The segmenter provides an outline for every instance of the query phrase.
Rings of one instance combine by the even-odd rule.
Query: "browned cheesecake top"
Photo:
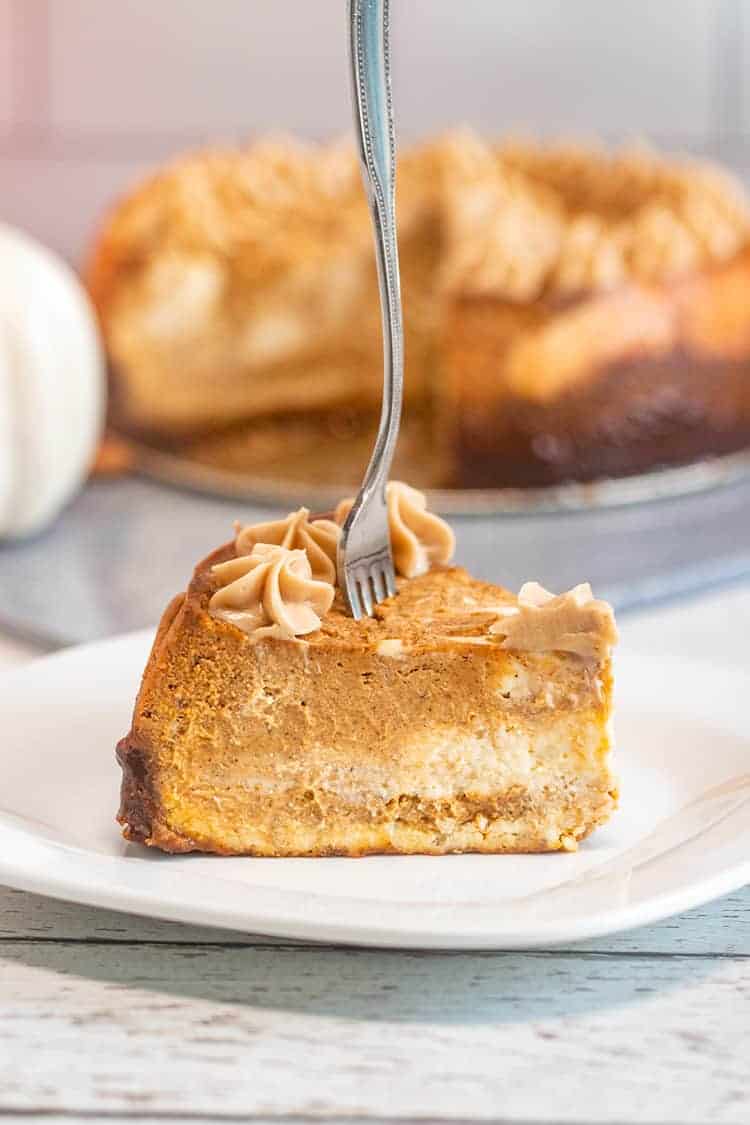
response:
[[[333,604],[322,620],[320,629],[305,636],[304,642],[311,645],[332,644],[367,650],[376,650],[384,641],[397,640],[412,647],[434,648],[436,641],[462,637],[479,639],[486,635],[489,627],[498,617],[498,609],[516,605],[516,598],[511,592],[494,585],[475,580],[461,567],[441,567],[411,579],[397,578],[398,594],[376,606],[373,616],[356,621],[347,610],[342,593],[337,589]],[[226,544],[200,563],[188,591],[188,599],[196,609],[207,613],[210,599],[220,586],[220,578],[213,568],[236,557],[235,544]],[[383,655],[394,655],[396,649],[386,646]]]
[[[450,287],[498,294],[517,300],[611,286],[627,279],[658,281],[730,258],[747,245],[750,228],[748,205],[739,184],[717,167],[704,162],[666,159],[644,148],[610,154],[594,147],[524,143],[491,144],[467,130],[451,132],[401,154],[399,165],[399,222],[409,228],[429,214],[438,218],[443,240],[440,270]],[[187,307],[213,301],[223,305],[229,319],[246,314],[246,293],[254,285],[268,290],[282,284],[287,302],[295,300],[295,278],[307,278],[319,263],[341,257],[340,293],[347,294],[359,284],[353,261],[370,259],[369,222],[354,152],[345,144],[310,145],[282,136],[241,148],[189,153],[161,171],[120,204],[111,217],[88,274],[99,308],[161,297],[169,307],[176,301]]]
[[[398,583],[396,596],[376,604],[374,614],[355,621],[337,584],[337,556],[340,534],[354,501],[345,499],[337,506],[334,522],[325,517],[313,518],[305,507],[290,513],[286,518],[243,527],[237,523],[235,541],[199,566],[194,582],[200,605],[210,616],[243,632],[251,642],[304,639],[307,644],[336,643],[396,658],[408,651],[451,645],[481,644],[532,652],[567,651],[594,665],[606,660],[617,637],[611,606],[594,598],[587,583],[556,597],[534,582],[524,584],[517,597],[497,586],[477,581],[460,568],[450,567],[456,541],[451,527],[427,508],[427,496],[399,481],[389,481],[386,488],[390,540]],[[205,572],[209,579],[208,588],[201,578]]]
[[[310,518],[310,511],[303,507],[281,519],[244,527],[236,523],[235,557],[213,565],[212,573],[219,582],[208,603],[209,614],[232,624],[256,639],[271,635],[288,639],[309,634],[319,629],[320,615],[328,610],[334,598],[337,579],[337,554],[345,522],[355,500],[351,499],[340,502],[333,521],[325,517]],[[434,565],[447,565],[453,558],[456,537],[447,523],[427,509],[427,496],[402,482],[390,480],[386,487],[387,518],[395,573],[409,579],[428,571]]]
[[[554,598],[549,594],[534,608],[521,590],[520,598],[504,588],[474,578],[462,567],[437,567],[412,579],[397,578],[398,594],[376,606],[373,615],[357,621],[349,614],[341,591],[337,589],[333,603],[321,621],[320,628],[298,639],[260,638],[261,643],[338,647],[395,658],[405,652],[415,653],[475,645],[487,645],[514,651],[567,651],[592,664],[607,659],[617,636],[612,610],[607,603],[595,600],[585,586]],[[213,568],[236,557],[234,543],[228,543],[199,564],[186,596],[193,609],[208,616],[208,606],[221,581]],[[217,619],[215,627],[236,629],[234,625]],[[536,620],[528,615],[536,609]],[[249,636],[247,644],[257,643]]]

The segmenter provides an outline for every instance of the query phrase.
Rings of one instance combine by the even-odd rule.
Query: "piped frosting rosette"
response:
[[[316,519],[311,521],[309,509],[303,507],[280,520],[245,526],[236,525],[235,549],[238,555],[249,555],[258,544],[278,545],[293,550],[306,551],[314,579],[336,585],[336,556],[341,530],[337,523],[329,519]]]
[[[288,639],[302,637],[317,630],[334,601],[337,572],[337,552],[342,526],[354,500],[344,500],[337,507],[334,520],[324,518],[311,520],[308,508],[301,508],[282,519],[251,525],[235,525],[235,557],[213,566],[212,572],[217,584],[208,607],[211,616],[231,623],[256,640],[268,637]],[[446,564],[452,559],[455,543],[453,532],[443,520],[428,511],[425,495],[398,481],[386,486],[389,528],[396,572],[407,580],[428,572],[432,566]]]
[[[595,598],[588,583],[581,584],[561,595],[554,595],[535,582],[528,582],[518,591],[517,606],[508,606],[488,630],[492,635],[502,635],[501,647],[518,651],[541,652],[553,650],[574,653],[587,663],[595,664],[606,658],[617,639],[617,630],[611,606],[606,602]]]
[[[289,640],[315,632],[334,601],[334,588],[331,583],[314,577],[310,561],[305,550],[258,542],[250,552],[216,565],[211,569],[220,586],[210,598],[209,609],[211,615],[234,625],[255,640],[270,637]]]
[[[432,566],[447,564],[452,558],[455,548],[455,537],[449,525],[438,516],[428,511],[426,498],[424,494],[402,482],[392,481],[387,486],[386,494],[390,536],[395,569],[398,574],[406,578],[413,578],[430,570]],[[354,502],[352,498],[340,501],[335,513],[336,524],[343,524]]]

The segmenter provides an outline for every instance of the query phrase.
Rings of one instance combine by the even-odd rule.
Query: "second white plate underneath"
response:
[[[289,938],[409,948],[531,948],[592,937],[657,920],[750,882],[750,735],[746,707],[747,672],[706,660],[662,666],[624,644],[618,667],[617,767],[621,780],[621,810],[575,854],[538,856],[375,857],[364,859],[229,859],[201,856],[169,857],[123,841],[114,820],[120,779],[112,748],[126,729],[151,637],[143,632],[68,651],[11,672],[0,681],[3,739],[0,745],[0,883],[74,901],[158,917]]]

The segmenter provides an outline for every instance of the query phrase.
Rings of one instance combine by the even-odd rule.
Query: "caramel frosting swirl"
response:
[[[386,493],[391,545],[396,572],[407,579],[426,573],[432,566],[449,563],[455,550],[455,537],[449,525],[435,514],[427,511],[427,503],[424,494],[402,482],[394,481],[388,483]],[[354,502],[352,498],[340,501],[335,513],[336,524],[343,524]]]
[[[536,582],[529,582],[522,587],[518,595],[517,606],[502,607],[501,614],[489,629],[489,633],[503,636],[501,648],[533,652],[560,651],[576,654],[588,664],[596,664],[607,658],[618,637],[613,611],[609,603],[594,598],[590,585],[582,584],[563,594],[555,596]]]
[[[294,550],[304,550],[307,555],[314,579],[335,585],[337,573],[336,566],[337,547],[341,532],[340,525],[329,519],[317,519],[310,521],[308,509],[303,507],[280,520],[241,527],[237,525],[235,548],[238,555],[250,555],[258,543],[275,545]]]
[[[314,578],[308,555],[303,549],[293,550],[277,545],[256,543],[249,554],[239,556],[213,566],[212,571],[220,585],[209,601],[209,614],[232,624],[257,641],[265,637],[290,639],[312,633],[320,627],[322,617],[330,610],[335,590],[331,583]]]

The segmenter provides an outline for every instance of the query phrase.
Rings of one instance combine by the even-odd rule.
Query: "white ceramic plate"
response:
[[[375,857],[363,859],[232,859],[198,856],[168,857],[122,841],[114,821],[120,779],[112,748],[126,729],[151,635],[140,633],[58,654],[7,674],[0,682],[3,736],[0,751],[0,883],[74,901],[158,917],[292,938],[411,948],[522,948],[543,946],[597,936],[660,919],[750,882],[750,728],[747,718],[748,681],[746,671],[705,661],[665,666],[626,646],[618,665],[618,769],[622,783],[621,811],[575,854],[540,856]]]

